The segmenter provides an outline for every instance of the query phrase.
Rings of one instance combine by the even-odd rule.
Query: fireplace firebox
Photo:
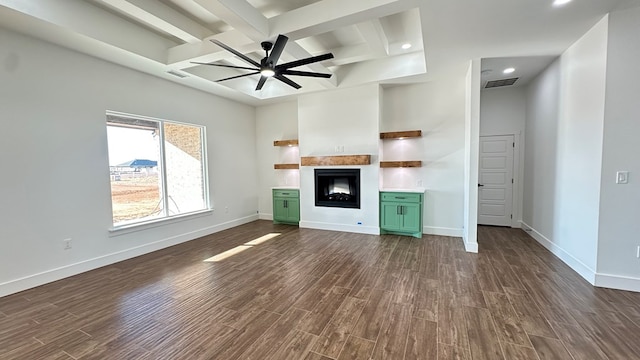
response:
[[[360,169],[314,169],[315,179],[315,205],[325,207],[360,208]]]

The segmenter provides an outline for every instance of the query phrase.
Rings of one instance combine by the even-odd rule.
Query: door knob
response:
[[[482,184],[478,184],[478,187],[482,187],[485,185]]]

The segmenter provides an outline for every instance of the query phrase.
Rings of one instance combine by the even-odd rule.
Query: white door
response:
[[[513,189],[513,173],[514,139],[514,135],[504,135],[500,136],[481,136],[480,140],[478,198],[478,224],[486,225],[507,226],[511,226]]]

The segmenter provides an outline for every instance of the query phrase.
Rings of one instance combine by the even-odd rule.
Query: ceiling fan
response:
[[[267,41],[262,42],[261,45],[266,54],[264,58],[259,63],[219,41],[214,39],[210,40],[215,44],[230,52],[254,67],[246,67],[222,64],[193,62],[195,64],[215,66],[245,70],[250,70],[253,72],[248,73],[216,80],[218,82],[249,76],[259,74],[261,75],[255,90],[261,90],[267,79],[272,77],[298,90],[301,86],[284,75],[326,78],[330,78],[332,74],[293,70],[290,69],[293,68],[330,59],[334,57],[332,53],[328,53],[299,60],[289,62],[277,65],[277,62],[281,55],[289,38],[283,35],[279,35],[274,43]]]

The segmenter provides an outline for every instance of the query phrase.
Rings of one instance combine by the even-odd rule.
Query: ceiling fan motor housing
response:
[[[266,69],[270,69],[272,70],[274,69],[274,65],[272,61],[268,61],[269,56],[269,52],[272,48],[274,44],[268,41],[265,41],[261,43],[261,45],[262,49],[266,52],[265,56],[261,61],[261,68],[262,70]]]
[[[263,50],[268,51],[270,51],[272,49],[273,43],[268,41],[263,41],[265,42],[261,42],[261,46]]]

